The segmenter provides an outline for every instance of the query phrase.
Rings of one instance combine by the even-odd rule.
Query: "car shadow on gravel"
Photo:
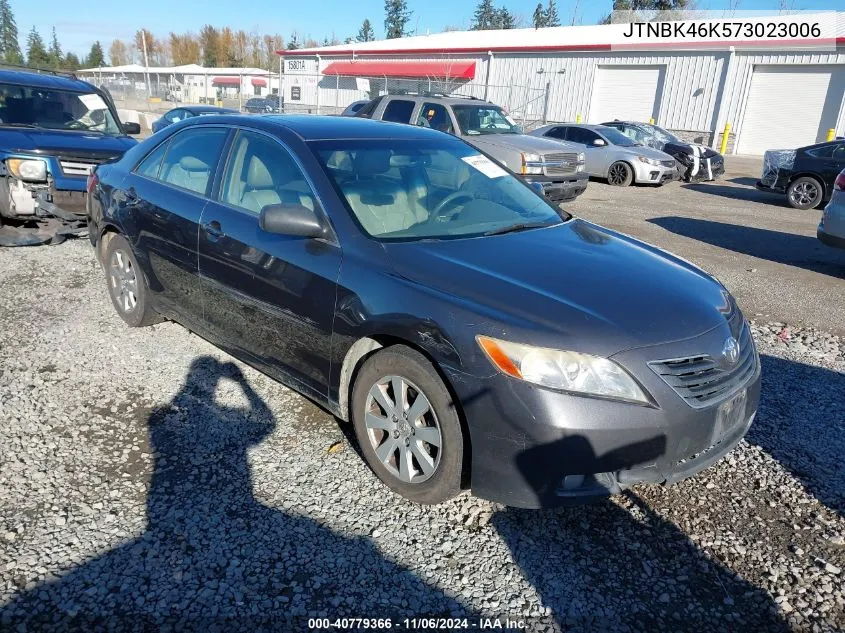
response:
[[[726,198],[782,207],[788,210],[792,213],[799,213],[801,212],[790,208],[786,201],[786,197],[781,195],[760,191],[752,186],[744,186],[738,183],[737,186],[733,186],[713,183],[689,183],[681,185],[683,188],[694,191]]]
[[[693,218],[665,216],[647,220],[670,232],[719,247],[758,258],[801,268],[840,279],[845,279],[845,253],[825,246],[814,237],[805,236],[753,227]]]
[[[804,485],[807,491],[830,509],[845,517],[845,468],[843,462],[845,451],[845,374],[824,368],[768,355],[761,355],[762,377],[761,399],[757,416],[746,437],[747,441],[760,447],[775,459]]]
[[[293,515],[261,504],[254,496],[247,450],[263,441],[276,428],[273,414],[233,363],[221,363],[212,357],[199,357],[193,363],[182,389],[170,403],[153,411],[148,418],[150,444],[155,460],[147,501],[147,529],[141,536],[70,570],[62,576],[18,594],[0,610],[0,630],[231,631],[285,631],[309,629],[307,617],[415,617],[424,615],[473,617],[464,605],[421,580],[415,573],[384,558],[368,538],[342,536],[306,517]],[[223,381],[234,381],[249,404],[244,407],[221,406],[214,393]]]
[[[789,626],[778,614],[776,605],[768,593],[740,576],[703,551],[674,524],[662,518],[634,492],[628,491],[612,500],[605,500],[589,505],[536,511],[508,508],[495,514],[490,521],[510,550],[514,560],[551,613],[542,624],[567,633],[594,631],[723,631],[750,630],[777,633],[790,631]],[[527,466],[551,451],[563,456],[574,447],[582,452],[589,441],[579,436],[571,436],[547,447],[528,449],[516,461]]]

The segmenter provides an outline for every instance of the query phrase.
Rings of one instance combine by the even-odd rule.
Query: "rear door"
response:
[[[125,207],[124,217],[128,234],[134,238],[136,253],[147,274],[153,305],[162,312],[188,324],[200,324],[202,320],[202,307],[198,284],[197,238],[201,213],[207,202],[217,164],[230,130],[224,127],[201,126],[189,128],[175,134],[148,154],[128,176],[123,185],[118,203]]]
[[[593,145],[594,141],[602,138],[595,132],[586,128],[574,127],[567,128],[567,140],[583,146],[583,150],[585,154],[586,165],[585,165],[587,173],[594,176],[604,176],[607,168],[607,146],[600,146]]]
[[[276,138],[251,130],[240,130],[234,139],[215,200],[208,203],[203,213],[199,238],[199,268],[204,298],[206,322],[212,337],[223,347],[240,356],[246,356],[264,371],[284,381],[326,397],[329,379],[332,325],[341,251],[335,241],[286,236],[264,232],[259,225],[259,213],[264,206],[282,203],[298,204],[321,212],[317,198],[303,169],[291,151]]]

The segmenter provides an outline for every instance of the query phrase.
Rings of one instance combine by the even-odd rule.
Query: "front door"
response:
[[[301,168],[288,149],[276,139],[256,131],[241,130],[234,139],[216,199],[207,205],[202,215],[199,242],[199,266],[204,296],[206,325],[221,346],[240,356],[246,356],[263,370],[285,382],[294,382],[326,398],[329,383],[332,325],[341,252],[339,246],[331,240],[302,238],[268,233],[259,228],[259,213],[265,206],[283,203],[302,205],[321,212],[316,198]]]

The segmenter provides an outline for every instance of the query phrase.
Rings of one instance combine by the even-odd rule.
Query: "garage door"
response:
[[[832,66],[755,66],[740,130],[737,147],[737,153],[761,155],[767,149],[790,149],[826,140],[827,129],[835,127],[845,87],[845,68]]]
[[[596,69],[590,107],[589,121],[594,124],[617,119],[624,120],[647,121],[652,117],[656,118],[663,84],[664,66],[627,66],[625,67],[600,67]]]

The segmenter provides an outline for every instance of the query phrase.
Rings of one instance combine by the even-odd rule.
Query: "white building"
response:
[[[284,66],[283,97],[287,111],[335,112],[354,101],[389,92],[439,90],[485,98],[502,105],[529,127],[543,121],[577,121],[597,123],[613,119],[653,120],[689,140],[719,146],[725,124],[730,122],[729,151],[756,155],[771,147],[793,147],[825,140],[833,131],[845,136],[845,13],[796,15],[741,20],[756,25],[749,36],[686,38],[678,37],[633,39],[625,36],[631,27],[626,24],[490,31],[447,32],[433,35],[280,52]],[[736,21],[732,19],[693,22],[698,25]],[[766,33],[784,32],[786,37],[768,40]],[[809,25],[818,22],[821,29],[811,31]]]
[[[80,76],[99,85],[104,85],[113,92],[122,90],[163,98],[169,96],[174,100],[187,103],[202,103],[219,99],[236,99],[240,96],[245,99],[254,96],[264,96],[278,93],[280,85],[278,72],[271,72],[258,68],[233,68],[227,67],[207,68],[194,64],[166,67],[147,67],[137,64],[95,68],[77,71]]]

